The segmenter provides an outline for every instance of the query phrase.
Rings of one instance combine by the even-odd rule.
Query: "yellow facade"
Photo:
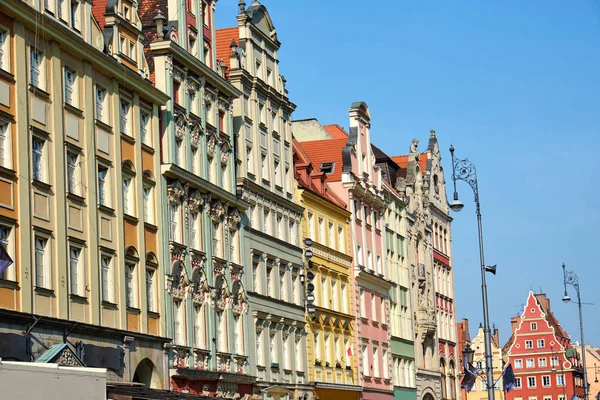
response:
[[[305,208],[302,230],[303,238],[313,239],[312,249],[313,253],[311,271],[316,275],[313,279],[316,311],[315,315],[307,315],[307,344],[308,378],[318,386],[319,382],[340,385],[340,390],[344,390],[344,385],[356,385],[358,380],[354,359],[356,344],[353,287],[351,268],[352,257],[349,253],[348,233],[349,229],[349,212],[310,190],[301,188],[296,191],[296,201]]]
[[[502,350],[498,345],[498,337],[496,333],[491,341],[493,358],[494,381],[496,382],[495,399],[503,399],[504,395],[502,389],[502,383],[501,376],[503,368],[502,355]],[[485,370],[485,354],[484,335],[483,328],[480,327],[477,334],[472,341],[471,348],[475,351],[472,364],[480,370]],[[468,392],[465,400],[488,400],[488,393],[486,387],[486,382],[482,379],[478,379],[471,392]]]

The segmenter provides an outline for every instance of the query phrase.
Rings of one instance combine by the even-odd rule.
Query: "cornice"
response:
[[[219,93],[223,93],[227,96],[236,98],[242,95],[242,92],[237,89],[234,86],[205,64],[201,62],[180,46],[171,40],[162,40],[150,44],[150,48],[154,55],[172,54],[177,60],[185,65],[191,71],[206,78],[206,82],[218,89]]]
[[[237,185],[242,187],[246,189],[250,192],[255,193],[287,209],[291,210],[296,213],[302,215],[304,211],[304,207],[294,202],[274,193],[258,184],[244,177],[237,179]]]
[[[40,36],[58,43],[62,51],[82,60],[88,60],[96,70],[103,74],[116,79],[126,88],[140,93],[142,97],[151,99],[157,104],[164,105],[171,98],[153,85],[149,80],[145,79],[133,70],[126,68],[114,58],[104,53],[85,41],[82,37],[75,34],[70,29],[44,14],[39,12],[22,1],[6,0],[3,3],[3,11],[15,19],[24,23],[31,29],[36,29]]]

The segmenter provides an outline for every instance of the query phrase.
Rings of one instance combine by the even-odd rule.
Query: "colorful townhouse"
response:
[[[349,231],[350,212],[346,210],[346,205],[327,185],[327,180],[341,175],[341,169],[326,163],[313,164],[304,149],[304,145],[311,154],[322,149],[311,147],[309,143],[302,144],[294,140],[293,144],[295,177],[297,181],[296,200],[305,210],[302,226],[303,238],[309,238],[313,241],[310,249],[313,254],[310,267],[305,271],[306,285],[313,283],[315,313],[308,313],[307,333],[308,341],[307,345],[308,379],[315,387],[314,392],[317,397],[323,399],[359,399],[361,387],[357,385],[358,374],[355,365],[354,349],[356,348],[356,320],[354,308],[352,258],[350,254]],[[312,292],[307,290],[307,296]]]
[[[408,266],[406,231],[407,218],[406,214],[407,198],[399,193],[395,189],[400,167],[388,156],[376,146],[372,146],[376,161],[382,172],[383,182],[383,191],[388,207],[383,216],[385,223],[385,241],[386,261],[392,284],[390,291],[390,322],[393,388],[395,399],[410,400],[416,399],[416,394],[413,317],[413,311],[410,292],[410,272]]]
[[[392,363],[390,346],[389,315],[389,292],[392,285],[386,263],[384,251],[383,215],[387,207],[383,193],[381,170],[377,165],[370,141],[370,115],[368,107],[364,102],[355,102],[349,108],[350,126],[350,134],[337,125],[321,127],[316,120],[298,121],[294,126],[295,137],[299,140],[310,158],[316,164],[331,163],[342,170],[340,176],[330,176],[329,188],[349,206],[351,211],[351,244],[353,253],[354,287],[356,299],[357,336],[356,367],[360,371],[359,383],[363,388],[361,399],[392,399]],[[310,148],[326,148],[327,152],[321,151],[309,151]]]
[[[243,218],[244,236],[243,250],[248,258],[244,286],[248,290],[249,313],[252,317],[248,329],[248,341],[253,344],[248,349],[250,375],[255,376],[254,395],[273,399],[305,396],[312,399],[313,387],[308,384],[307,337],[304,302],[304,289],[301,280],[305,262],[300,232],[304,208],[294,201],[294,175],[291,115],[296,106],[289,100],[284,77],[280,74],[278,54],[281,44],[270,16],[265,6],[254,0],[247,8],[245,1],[240,1],[236,27],[217,30],[217,57],[228,66],[227,74],[231,83],[242,95],[233,102],[237,194],[250,205]]]
[[[0,228],[1,243],[13,261],[0,278],[0,358],[7,360],[33,361],[106,368],[108,381],[144,383],[147,387],[166,389],[169,385],[163,347],[170,340],[165,330],[164,279],[163,231],[159,224],[163,217],[161,202],[159,111],[169,98],[149,81],[149,67],[139,35],[142,28],[136,3],[117,1],[108,6],[106,2],[22,1],[7,0],[0,4]]]
[[[470,345],[471,350],[474,351],[473,358],[473,365],[477,370],[482,372],[481,378],[477,380],[471,391],[468,392],[467,397],[472,400],[484,400],[488,398],[487,383],[485,379],[485,372],[486,364],[485,355],[484,332],[481,323],[478,330]],[[493,368],[495,387],[495,398],[500,399],[504,396],[502,387],[502,374],[504,367],[504,362],[502,353],[502,349],[499,345],[499,333],[497,329],[494,329],[491,339],[491,344],[493,364]]]
[[[391,157],[400,168],[395,188],[401,196],[407,196],[409,205],[407,212],[408,226],[407,230],[408,254],[411,272],[411,293],[416,315],[415,328],[415,356],[417,367],[416,376],[417,398],[455,399],[460,391],[459,373],[457,366],[460,357],[457,353],[456,342],[457,334],[454,316],[454,286],[451,256],[451,235],[449,209],[446,194],[445,180],[435,131],[431,130],[427,150],[423,153],[418,152],[418,139],[413,139],[409,155]]]
[[[578,356],[577,350],[573,346],[568,335],[562,328],[550,308],[550,301],[545,294],[535,294],[530,291],[523,311],[520,316],[511,319],[512,334],[502,351],[506,363],[512,365],[516,379],[516,387],[505,395],[507,400],[565,400],[576,396],[580,398],[584,398],[583,375],[583,368]]]
[[[225,79],[226,65],[216,60],[215,1],[180,2],[143,0],[139,4],[143,24],[145,41],[145,52],[151,56],[150,77],[156,86],[171,97],[161,111],[160,159],[165,212],[158,224],[167,227],[163,244],[166,290],[166,335],[173,340],[167,348],[171,390],[194,394],[229,396],[251,394],[254,380],[248,369],[248,338],[246,334],[250,325],[244,275],[247,255],[243,250],[244,237],[240,218],[249,205],[237,196],[235,176],[234,133],[232,102],[242,94]]]

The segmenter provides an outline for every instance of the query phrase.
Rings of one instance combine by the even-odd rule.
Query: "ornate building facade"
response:
[[[327,170],[327,165],[314,165],[300,143],[293,140],[295,177],[297,181],[296,201],[306,209],[302,226],[303,237],[312,239],[312,249],[311,267],[306,272],[306,285],[314,283],[315,313],[309,316],[307,327],[308,341],[307,346],[309,381],[315,385],[315,395],[323,399],[358,399],[361,387],[357,385],[357,371],[354,367],[354,355],[353,351],[356,347],[356,320],[354,312],[353,279],[349,240],[349,225],[350,213],[346,209],[346,204],[327,187],[327,179],[335,170]],[[314,274],[312,281],[309,274]]]
[[[291,115],[296,106],[289,100],[284,79],[279,70],[278,51],[281,45],[266,7],[255,0],[248,8],[244,1],[240,1],[236,27],[217,31],[218,55],[229,66],[228,75],[231,82],[242,94],[234,103],[234,133],[236,137],[236,171],[238,194],[250,205],[244,217],[245,240],[244,252],[248,258],[246,282],[250,307],[251,327],[248,331],[250,364],[250,373],[256,377],[255,395],[277,398],[305,396],[312,399],[312,387],[308,385],[308,372],[303,288],[299,279],[304,267],[303,251],[300,245],[300,225],[304,208],[294,202],[294,187]]]
[[[454,288],[451,258],[451,240],[450,221],[446,193],[445,182],[437,140],[435,132],[431,130],[427,151],[423,153],[418,152],[418,139],[413,140],[409,155],[392,157],[400,168],[395,188],[402,196],[406,196],[408,203],[407,220],[408,255],[411,268],[411,290],[414,307],[415,346],[417,398],[428,398],[455,399],[459,390],[459,374],[457,373],[456,328],[454,317]]]
[[[147,80],[149,69],[138,33],[141,29],[137,6],[124,1],[108,2],[18,1],[7,0],[0,4],[0,136],[2,143],[0,177],[0,241],[13,261],[0,278],[0,357],[8,360],[33,361],[106,368],[109,380],[116,382],[139,382],[153,388],[167,388],[168,382],[163,346],[169,340],[164,329],[163,288],[163,232],[156,224],[162,217],[162,209],[156,207],[161,197],[159,145],[159,109],[169,98]]]
[[[497,329],[494,329],[491,344],[493,361],[493,365],[495,388],[495,396],[499,399],[503,398],[502,381],[502,373],[504,365],[502,350],[499,344],[499,334]],[[483,327],[480,325],[477,333],[470,344],[471,349],[474,351],[473,364],[479,370],[485,370],[485,351]],[[484,376],[478,380],[465,397],[474,400],[484,400],[488,398],[487,383]]]
[[[386,260],[392,283],[390,291],[390,320],[392,367],[392,373],[395,399],[412,400],[416,399],[414,332],[413,327],[413,313],[410,289],[410,272],[408,266],[406,239],[406,197],[399,194],[395,189],[397,179],[400,168],[393,160],[377,147],[373,146],[377,164],[382,171],[383,183],[383,191],[388,207],[383,216],[385,223],[385,238]]]
[[[331,125],[321,128],[316,120],[298,121],[295,125],[294,132],[314,163],[332,163],[338,172],[331,175],[329,186],[338,197],[348,204],[351,211],[351,227],[357,326],[357,354],[355,366],[360,371],[359,382],[363,388],[361,399],[382,399],[393,398],[392,383],[392,361],[390,348],[389,313],[389,291],[392,285],[385,257],[382,218],[387,207],[383,193],[381,170],[377,165],[370,141],[370,115],[367,105],[363,102],[357,102],[352,104],[349,110],[350,122],[350,133],[345,132],[342,128],[336,125]]]
[[[516,380],[516,387],[505,395],[507,400],[539,399],[548,400],[560,400],[569,399],[576,395],[579,399],[584,397],[583,376],[583,367],[576,350],[573,346],[568,335],[563,329],[551,310],[550,301],[545,294],[535,294],[530,291],[523,311],[520,316],[511,319],[512,334],[502,351],[506,363],[512,365]]]
[[[151,75],[155,85],[171,97],[161,112],[161,141],[160,146],[162,182],[166,190],[166,211],[160,222],[167,230],[164,242],[166,290],[167,335],[174,339],[168,351],[172,390],[205,395],[228,396],[251,394],[254,379],[249,372],[248,351],[248,300],[245,289],[244,266],[248,256],[242,249],[244,241],[240,218],[249,205],[236,195],[232,101],[242,94],[225,79],[226,66],[216,60],[215,1],[205,0],[196,2],[154,1],[141,1],[146,50],[152,56]]]

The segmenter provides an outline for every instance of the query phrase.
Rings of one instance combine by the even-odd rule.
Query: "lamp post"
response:
[[[564,263],[562,265],[563,270],[564,290],[563,302],[567,303],[571,302],[571,299],[567,292],[567,284],[571,285],[575,289],[577,296],[577,302],[579,314],[580,331],[581,339],[581,349],[583,365],[584,393],[584,399],[588,400],[588,395],[589,387],[588,387],[585,351],[584,331],[583,324],[582,307],[579,282],[578,277],[573,271],[566,271],[566,267]]]
[[[456,159],[454,153],[454,148],[452,145],[449,150],[452,157],[452,177],[454,185],[454,190],[453,201],[449,206],[453,211],[458,212],[465,206],[459,199],[455,181],[460,180],[467,182],[471,187],[474,193],[474,198],[476,206],[476,213],[478,225],[478,232],[481,274],[484,332],[485,353],[488,400],[495,400],[493,369],[493,359],[491,347],[491,332],[489,324],[487,289],[485,273],[488,271],[495,274],[496,266],[485,266],[480,203],[478,188],[478,183],[475,165],[467,159]]]

